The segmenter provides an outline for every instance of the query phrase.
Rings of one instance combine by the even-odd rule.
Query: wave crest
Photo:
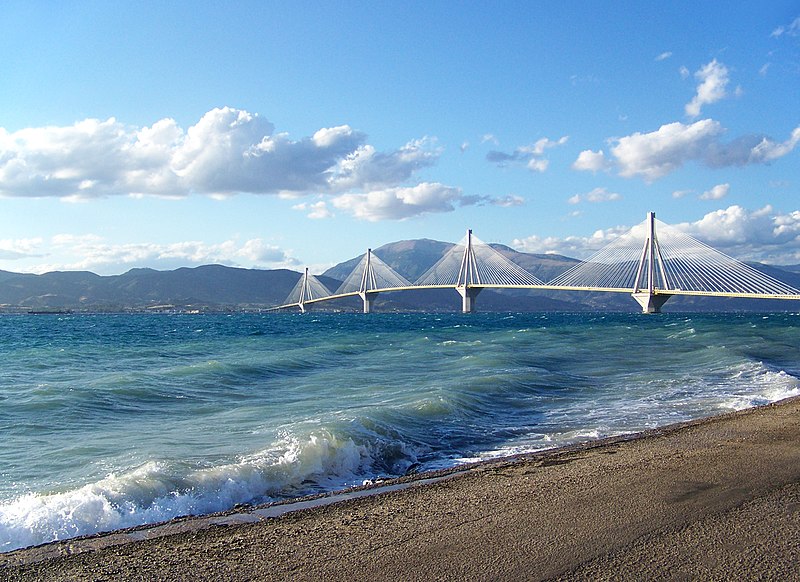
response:
[[[242,503],[262,503],[279,498],[296,496],[362,484],[388,466],[399,468],[410,466],[414,460],[403,445],[372,440],[358,444],[352,436],[338,435],[329,430],[319,430],[299,437],[286,432],[271,447],[227,464],[200,467],[178,462],[152,461],[130,471],[109,475],[98,481],[79,488],[50,494],[26,494],[0,505],[0,552],[62,539],[170,520],[179,516],[204,514],[222,511]]]

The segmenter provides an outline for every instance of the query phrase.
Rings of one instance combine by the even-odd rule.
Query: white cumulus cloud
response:
[[[609,163],[602,149],[596,152],[589,150],[582,150],[572,166],[573,169],[581,171],[589,171],[596,172],[600,170],[604,170],[609,167]]]
[[[793,131],[789,139],[781,143],[777,143],[765,137],[756,145],[750,150],[750,160],[756,162],[768,162],[777,159],[786,155],[792,151],[800,141],[800,127],[796,127]]]
[[[209,111],[194,125],[184,131],[170,118],[140,129],[127,127],[113,118],[104,121],[88,119],[67,127],[47,127],[23,129],[12,133],[0,128],[0,197],[38,197],[45,196],[91,198],[132,194],[170,196],[186,196],[192,193],[209,194],[228,194],[242,192],[269,194],[287,190],[302,192],[326,187],[333,167],[362,143],[365,136],[346,126],[319,130],[313,137],[294,141],[285,134],[273,134],[274,126],[262,117],[242,110],[225,107]]]
[[[640,177],[649,182],[666,176],[689,162],[696,161],[713,168],[769,163],[792,152],[800,141],[800,127],[795,128],[787,141],[778,142],[766,136],[750,135],[742,136],[729,142],[722,141],[725,130],[718,121],[710,119],[703,119],[690,124],[678,122],[662,125],[658,130],[647,133],[636,133],[612,140],[610,151],[619,174],[624,177]],[[580,170],[592,170],[606,160],[588,149],[589,154],[583,155],[573,164],[573,168]]]
[[[325,187],[332,167],[343,157],[352,152],[364,139],[363,135],[346,126],[321,129],[312,137],[294,141],[285,133],[272,134],[273,125],[259,116],[231,108],[221,108],[206,113],[197,124],[191,127],[182,143],[173,153],[170,166],[180,178],[187,192],[210,193],[229,193],[246,192],[260,194],[271,194],[283,191],[306,192]]]
[[[411,187],[397,187],[371,191],[364,193],[348,193],[333,198],[332,203],[335,208],[346,212],[359,219],[370,221],[391,220],[402,220],[429,213],[452,212],[455,207],[472,203],[473,199],[463,196],[461,190],[438,183],[422,183]]]
[[[449,212],[457,206],[488,203],[506,206],[520,204],[515,198],[498,199],[482,196],[464,196],[458,188],[419,181],[417,173],[436,164],[443,150],[429,137],[409,141],[396,150],[380,151],[366,141],[366,136],[347,125],[320,128],[310,136],[298,139],[276,131],[273,124],[258,114],[225,106],[206,112],[197,123],[184,130],[172,119],[161,119],[149,127],[131,128],[113,118],[103,121],[89,118],[67,127],[48,126],[10,132],[0,127],[0,197],[57,197],[64,201],[76,202],[111,196],[153,196],[182,198],[195,193],[221,199],[241,193],[276,195],[287,200],[316,195],[317,201],[294,204],[295,209],[307,212],[312,219],[333,217],[332,207],[369,220],[406,218],[432,212]],[[544,138],[517,151],[516,155],[534,171],[543,171],[548,167],[542,152],[565,142],[567,137],[554,141]],[[489,134],[484,140],[495,141]]]
[[[693,118],[700,115],[701,109],[704,105],[711,104],[721,100],[727,95],[726,88],[729,82],[729,72],[726,66],[714,59],[695,72],[695,77],[699,82],[697,87],[695,96],[685,107],[686,114]]]
[[[436,162],[441,152],[429,137],[409,142],[396,151],[380,152],[365,142],[365,136],[346,125],[319,129],[312,136],[296,140],[283,133],[275,133],[273,124],[257,114],[229,107],[210,110],[195,124],[183,131],[173,119],[161,119],[149,127],[131,128],[112,118],[107,120],[87,119],[66,127],[47,126],[10,132],[0,127],[0,197],[57,197],[72,201],[119,195],[184,197],[194,193],[222,197],[238,193],[305,195],[315,193],[334,194],[349,190],[396,186],[412,178],[415,172]]]
[[[604,187],[598,187],[585,194],[576,194],[568,199],[568,203],[574,205],[583,202],[596,203],[619,200],[622,198],[621,195],[615,192],[610,192]]]
[[[357,189],[371,189],[400,184],[407,180],[416,172],[435,163],[441,154],[441,149],[436,147],[433,140],[428,137],[409,142],[398,150],[386,153],[376,151],[372,145],[362,145],[340,160],[333,170],[329,182],[333,190],[338,191]]]
[[[725,183],[723,184],[719,184],[704,192],[700,195],[700,199],[705,200],[718,200],[724,198],[729,192],[730,188],[730,184]]]
[[[771,205],[752,211],[737,205],[733,205],[725,209],[720,209],[709,213],[696,222],[675,224],[677,228],[738,259],[759,261],[771,264],[797,264],[800,260],[800,210],[783,213],[776,212]]]
[[[724,131],[719,123],[708,118],[689,125],[677,122],[661,126],[658,130],[648,133],[636,133],[619,139],[611,149],[619,167],[620,174],[625,177],[640,176],[648,180],[653,180],[664,176],[680,167],[688,160],[702,158],[704,152]]]

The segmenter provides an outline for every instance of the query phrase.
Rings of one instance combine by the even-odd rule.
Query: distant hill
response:
[[[88,272],[53,272],[40,275],[18,274],[0,271],[0,305],[10,308],[38,310],[43,309],[78,309],[110,311],[148,308],[171,305],[182,308],[222,309],[229,308],[265,307],[281,303],[286,297],[299,279],[300,274],[289,270],[255,270],[235,268],[218,265],[208,265],[195,268],[184,268],[168,271],[158,271],[150,269],[134,269],[118,276],[101,276]]]
[[[0,311],[72,310],[99,311],[149,310],[155,309],[222,310],[262,309],[283,303],[302,274],[289,270],[260,270],[236,268],[219,265],[207,265],[199,267],[162,271],[150,269],[134,269],[121,275],[102,276],[86,271],[54,272],[38,275],[0,271]],[[489,311],[637,311],[639,306],[626,294],[486,289],[477,298],[477,310]],[[413,283],[455,245],[427,239],[394,242],[375,249],[373,253]],[[375,303],[375,311],[409,310],[452,311],[460,310],[460,298],[454,290],[441,289],[380,294]],[[795,302],[712,298],[674,297],[665,306],[666,311],[796,310],[800,307]],[[543,280],[548,281],[580,261],[565,256],[521,253],[503,245],[491,245],[509,259]],[[333,292],[351,272],[362,257],[354,257],[329,269],[318,278]],[[751,266],[800,289],[800,265],[784,268],[753,264]],[[357,297],[318,305],[313,309],[361,310],[361,303]]]

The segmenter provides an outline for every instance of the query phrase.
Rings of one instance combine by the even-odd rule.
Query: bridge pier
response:
[[[661,308],[672,295],[666,294],[654,294],[648,291],[644,291],[642,292],[632,293],[632,297],[639,303],[642,308],[642,312],[646,314],[657,313],[661,313]]]
[[[482,289],[483,288],[460,286],[455,288],[462,297],[462,313],[473,313],[476,298]]]
[[[367,314],[371,312],[374,301],[378,293],[360,292],[359,295],[363,302],[363,313]]]

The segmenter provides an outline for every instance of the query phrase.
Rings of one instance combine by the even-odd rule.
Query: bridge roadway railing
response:
[[[670,289],[661,289],[655,288],[653,293],[659,295],[677,295],[734,298],[773,299],[800,300],[800,295],[740,292],[713,291]],[[626,293],[630,294],[635,291],[631,288],[578,286],[552,285],[547,284],[537,285],[495,285],[491,284],[481,285],[474,284],[469,287],[496,289],[527,289],[586,292],[605,292]]]
[[[455,289],[456,285],[412,285],[408,286],[389,287],[377,289],[371,289],[364,292],[359,291],[355,291],[333,294],[303,301],[303,305],[306,305],[353,297],[360,297],[363,293],[371,295],[387,292],[391,292],[428,289]],[[266,311],[273,311],[301,306],[298,302],[280,305],[271,308]]]
[[[789,294],[752,293],[736,292],[705,291],[683,290],[675,289],[673,290],[656,290],[656,294],[664,294],[673,295],[713,297],[738,298],[767,299],[796,300],[800,300],[800,294],[793,295]]]

